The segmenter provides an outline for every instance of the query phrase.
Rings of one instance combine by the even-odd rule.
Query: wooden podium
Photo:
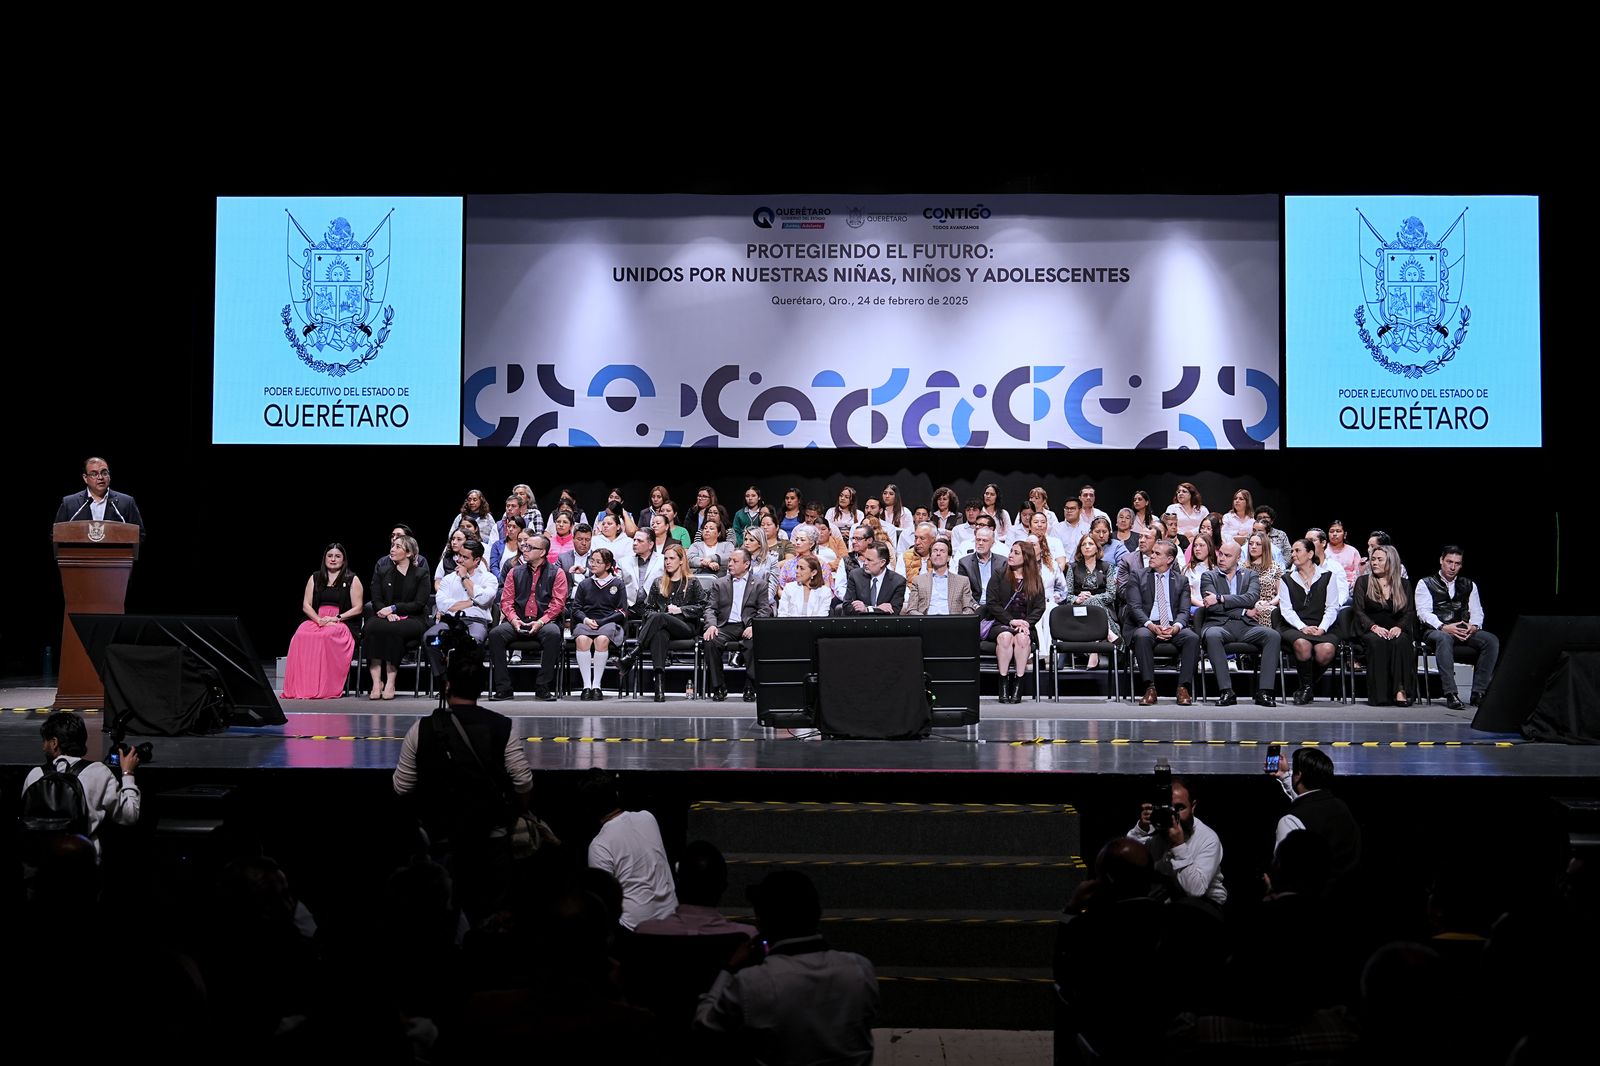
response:
[[[124,614],[129,577],[140,547],[140,526],[114,521],[73,521],[53,524],[53,541],[65,595],[65,606],[58,686],[53,706],[77,709],[98,709],[104,706],[104,687],[71,621],[71,614]]]

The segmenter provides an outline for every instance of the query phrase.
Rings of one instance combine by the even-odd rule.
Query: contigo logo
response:
[[[986,220],[992,216],[992,211],[981,203],[970,207],[929,207],[924,209],[923,218],[937,222]]]

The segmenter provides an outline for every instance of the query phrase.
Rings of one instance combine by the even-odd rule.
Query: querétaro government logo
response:
[[[341,216],[330,221],[320,241],[313,238],[288,211],[287,261],[290,301],[281,311],[284,334],[300,360],[313,371],[339,377],[358,371],[373,361],[388,338],[395,314],[393,306],[385,304],[391,260],[390,210],[364,240],[357,240],[350,222]]]
[[[1370,219],[1358,209],[1358,252],[1365,303],[1357,307],[1354,315],[1361,341],[1378,364],[1390,372],[1412,379],[1437,372],[1454,359],[1466,339],[1471,315],[1470,307],[1463,303],[1466,249],[1465,208],[1437,240],[1429,238],[1424,222],[1413,215],[1405,219],[1393,240],[1386,240]],[[1378,325],[1376,336],[1366,328],[1369,311]]]

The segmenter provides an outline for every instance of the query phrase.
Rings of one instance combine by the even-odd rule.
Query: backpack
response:
[[[81,758],[63,770],[54,759],[45,769],[42,776],[25,790],[22,797],[19,824],[25,837],[40,838],[50,836],[76,834],[89,835],[89,811],[87,798],[79,775],[93,763]]]

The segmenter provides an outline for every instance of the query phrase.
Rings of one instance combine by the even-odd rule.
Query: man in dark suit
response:
[[[980,515],[978,520],[981,524],[974,528],[974,551],[960,558],[957,567],[958,572],[967,578],[973,598],[981,605],[986,600],[988,583],[1006,567],[1006,560],[993,554],[995,532],[992,519],[985,515]]]
[[[1145,528],[1138,536],[1138,551],[1125,553],[1119,560],[1114,578],[1114,590],[1124,626],[1135,627],[1140,623],[1133,622],[1127,608],[1132,588],[1148,566],[1157,535],[1151,528]]]
[[[1182,707],[1192,704],[1192,687],[1201,639],[1190,625],[1190,603],[1188,582],[1174,566],[1176,547],[1172,541],[1162,539],[1154,543],[1148,566],[1126,585],[1128,618],[1133,627],[1132,640],[1134,656],[1146,689],[1140,705],[1154,705],[1158,699],[1154,682],[1154,648],[1157,643],[1172,643],[1179,649],[1180,663],[1177,703]]]
[[[862,553],[862,566],[850,574],[847,583],[847,594],[839,609],[845,614],[862,614],[875,613],[900,614],[905,600],[906,580],[888,568],[889,551],[880,544],[871,544]]]
[[[82,475],[86,489],[62,498],[54,522],[85,521],[112,521],[138,525],[142,541],[145,533],[145,525],[133,496],[110,490],[110,471],[106,461],[98,457],[92,457],[84,461]]]
[[[741,547],[732,550],[725,573],[717,578],[710,587],[705,618],[707,625],[703,635],[707,645],[707,669],[711,698],[720,703],[727,695],[723,674],[722,653],[730,646],[739,646],[745,655],[746,681],[743,698],[747,703],[755,700],[753,660],[751,656],[754,619],[772,616],[773,606],[767,595],[767,582],[749,577],[750,559],[748,551]]]
[[[1237,702],[1230,680],[1225,643],[1247,643],[1254,647],[1260,664],[1253,700],[1265,708],[1277,705],[1273,691],[1280,653],[1280,635],[1274,630],[1244,615],[1260,598],[1259,574],[1252,569],[1238,566],[1240,546],[1230,538],[1216,548],[1216,567],[1205,572],[1201,581],[1204,609],[1201,613],[1202,639],[1219,687],[1218,707],[1230,706]]]
[[[559,568],[568,573],[569,587],[574,588],[588,575],[588,561],[592,543],[592,527],[587,523],[578,523],[573,530],[573,547],[559,554],[557,561]]]

